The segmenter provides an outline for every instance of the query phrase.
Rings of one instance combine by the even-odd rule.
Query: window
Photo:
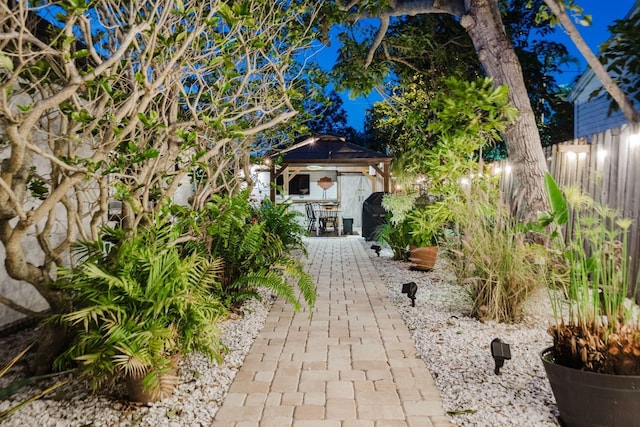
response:
[[[290,179],[289,184],[288,195],[308,195],[310,191],[310,185],[309,187],[310,178],[309,174],[297,174]],[[282,187],[284,182],[282,174],[276,178],[276,186]]]

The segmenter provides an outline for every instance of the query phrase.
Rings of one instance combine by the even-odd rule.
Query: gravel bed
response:
[[[432,272],[410,271],[409,264],[391,260],[391,251],[383,250],[379,258],[369,249],[370,243],[362,240],[373,263],[389,290],[390,300],[397,306],[415,341],[416,349],[433,376],[442,396],[444,408],[452,417],[454,423],[461,426],[533,426],[537,427],[558,426],[556,406],[538,354],[552,342],[546,331],[551,318],[551,311],[544,292],[531,298],[525,322],[511,325],[479,321],[468,316],[470,304],[462,287],[456,284],[455,278],[445,260],[440,259]],[[2,426],[38,426],[65,427],[90,425],[94,427],[119,426],[209,426],[254,339],[262,327],[273,299],[270,295],[265,295],[262,302],[252,300],[245,305],[241,313],[222,323],[223,340],[230,349],[222,365],[217,366],[198,354],[191,355],[182,362],[179,372],[182,382],[171,397],[157,403],[142,405],[129,403],[123,388],[94,396],[81,382],[72,381],[54,393],[32,403],[6,420]],[[0,361],[6,361],[35,337],[35,330],[26,330],[0,339]],[[512,359],[506,361],[498,376],[494,372],[494,364],[490,351],[490,341],[497,337],[510,344]],[[28,387],[8,400],[0,401],[0,411],[4,410],[53,382],[43,381],[36,387]],[[401,293],[401,284],[410,281],[417,282],[416,306],[412,307],[406,295]],[[18,364],[11,373],[0,379],[0,386],[4,386],[24,372],[25,365]]]
[[[262,301],[252,300],[246,303],[240,312],[221,323],[222,339],[230,351],[225,355],[223,364],[217,366],[199,353],[190,355],[181,362],[178,373],[180,382],[171,397],[156,403],[144,404],[135,404],[127,401],[124,387],[117,388],[106,394],[93,394],[81,381],[73,381],[43,398],[32,403],[7,419],[2,425],[21,427],[31,426],[54,427],[90,426],[94,427],[131,426],[175,427],[186,426],[211,426],[213,419],[249,349],[264,324],[273,299],[270,294],[264,294]],[[37,336],[35,330],[26,330],[0,339],[0,361],[6,362]],[[37,388],[27,387],[9,399],[0,402],[0,411],[6,410],[29,396],[38,392],[54,382],[41,380]],[[0,380],[0,386],[5,386],[26,370],[25,364],[18,364],[11,373]]]
[[[500,324],[492,321],[482,322],[468,315],[471,303],[463,287],[458,285],[447,261],[440,256],[435,268],[429,272],[409,270],[410,264],[392,260],[392,251],[383,250],[379,258],[369,248],[370,244],[363,241],[374,265],[389,290],[390,298],[397,306],[415,341],[417,351],[432,374],[443,399],[443,406],[456,425],[485,427],[508,426],[558,426],[558,411],[539,354],[545,348],[553,343],[546,331],[552,319],[552,311],[544,290],[530,298],[527,304],[525,321],[518,324]],[[495,363],[491,355],[490,344],[495,337],[510,345],[512,360],[506,360],[498,376],[494,372]],[[401,293],[401,285],[410,281],[416,282],[418,288],[414,308],[407,295]]]

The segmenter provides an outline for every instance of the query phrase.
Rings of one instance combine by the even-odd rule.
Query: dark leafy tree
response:
[[[349,2],[336,0],[326,3],[326,10],[322,12],[328,22],[359,23],[365,18],[377,19],[375,33],[368,44],[354,39],[351,50],[342,58],[360,66],[362,78],[356,79],[354,89],[371,89],[377,81],[365,72],[368,67],[373,69],[373,75],[387,75],[384,71],[390,68],[389,62],[377,62],[373,59],[385,49],[384,41],[395,19],[432,14],[446,14],[455,17],[468,34],[485,75],[491,77],[496,86],[507,85],[509,89],[509,101],[519,112],[518,117],[506,127],[503,137],[508,149],[514,180],[511,197],[513,201],[518,203],[515,208],[519,216],[526,219],[535,219],[536,212],[546,210],[548,203],[542,183],[547,167],[542,147],[542,142],[536,121],[536,115],[532,107],[520,62],[502,19],[501,11],[506,3],[495,0],[412,0],[378,1],[354,0]],[[546,5],[553,0],[545,0]]]
[[[638,54],[640,51],[640,17],[640,13],[636,13],[624,19],[617,20],[608,28],[611,33],[611,38],[602,44],[600,48],[602,52],[602,60],[607,66],[607,71],[612,75],[616,76],[618,85],[636,102],[640,102],[640,58]],[[609,113],[619,110],[618,104],[607,94],[608,98],[612,100],[610,106]],[[600,90],[594,95],[600,94]]]
[[[393,82],[402,89],[412,85],[419,79],[423,90],[436,93],[442,90],[444,78],[454,76],[471,81],[484,74],[470,37],[454,16],[430,14],[404,17],[392,22],[379,50],[373,55],[373,68],[379,61],[393,71]],[[561,64],[571,60],[565,47],[561,44],[537,38],[545,36],[554,31],[548,24],[536,22],[536,10],[543,1],[538,0],[532,9],[526,9],[524,0],[500,3],[504,23],[522,67],[527,88],[543,145],[571,138],[572,122],[572,111],[553,75],[559,72]],[[401,137],[406,131],[403,126],[378,128],[372,125],[381,119],[380,112],[373,108],[369,113],[365,129],[380,146],[388,146],[391,153],[402,152]],[[352,80],[360,77],[358,73],[350,74],[352,62],[341,62],[336,68],[336,76],[346,79],[345,84],[350,85]],[[498,151],[493,150],[485,152],[506,156],[506,148],[503,141],[497,145]],[[351,44],[343,47],[340,56],[348,58]],[[397,95],[397,89],[394,94],[387,90],[388,95]]]
[[[335,91],[331,91],[323,100],[325,102],[321,102],[314,100],[309,100],[304,103],[305,109],[312,117],[306,124],[310,132],[316,134],[329,134],[344,135],[350,126],[347,123],[348,116],[344,107],[344,103],[342,99]]]

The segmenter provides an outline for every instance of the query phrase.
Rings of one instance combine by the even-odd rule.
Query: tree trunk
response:
[[[521,67],[512,45],[506,34],[496,0],[468,0],[467,5],[467,13],[461,17],[461,23],[470,36],[487,75],[493,78],[496,85],[507,85],[509,89],[509,101],[519,112],[517,119],[507,127],[504,137],[507,145],[516,194],[510,194],[513,207],[523,219],[535,219],[538,212],[547,210],[548,205],[543,183],[544,174],[548,171],[537,126],[526,88]]]
[[[34,375],[43,375],[52,372],[53,363],[56,357],[62,353],[67,347],[67,330],[59,325],[53,324],[47,324],[42,327],[35,355],[30,364],[30,367]]]
[[[618,104],[622,113],[629,122],[634,123],[640,122],[640,114],[634,107],[632,102],[613,80],[604,67],[586,43],[576,28],[567,14],[563,5],[556,0],[544,0],[545,4],[549,7],[559,22],[564,28],[577,48],[583,56],[596,76],[602,83],[604,88]]]
[[[548,204],[543,182],[544,174],[548,171],[539,133],[524,81],[521,67],[512,45],[506,34],[498,6],[498,0],[396,0],[391,7],[376,16],[384,21],[396,16],[412,16],[431,13],[447,13],[460,17],[462,25],[469,34],[487,76],[493,78],[496,85],[507,85],[509,89],[509,101],[519,112],[519,117],[512,123],[507,126],[504,137],[508,149],[515,194],[510,194],[512,209],[517,212],[519,217],[526,220],[536,219],[538,212],[547,210]],[[343,10],[349,9],[344,5]]]

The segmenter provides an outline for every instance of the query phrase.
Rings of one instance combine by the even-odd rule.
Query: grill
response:
[[[386,211],[382,206],[382,200],[385,193],[383,192],[374,192],[363,202],[362,215],[362,229],[363,237],[368,241],[373,240],[377,229],[385,223]]]

